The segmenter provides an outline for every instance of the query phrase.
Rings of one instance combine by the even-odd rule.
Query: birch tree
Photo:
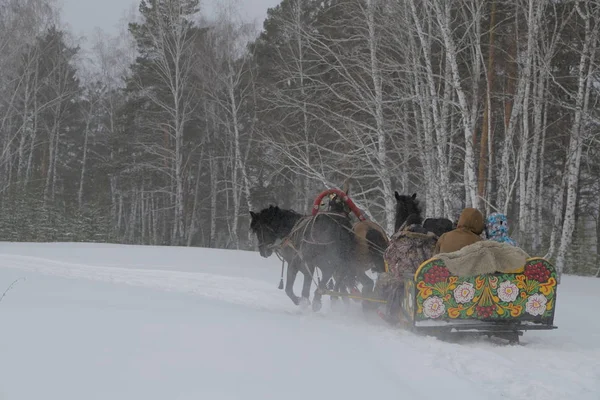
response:
[[[407,38],[412,47],[407,53],[412,55],[412,61],[408,68],[412,73],[411,79],[415,85],[413,93],[420,110],[420,115],[416,116],[417,132],[422,132],[419,142],[424,144],[419,151],[423,160],[422,164],[425,171],[427,192],[426,197],[428,216],[451,216],[453,209],[451,195],[450,175],[452,168],[453,148],[448,146],[456,139],[455,131],[452,125],[452,111],[451,104],[455,103],[456,92],[452,83],[452,70],[447,58],[443,60],[434,55],[434,45],[438,40],[443,41],[442,37],[436,36],[435,22],[435,13],[430,2],[425,3],[420,13],[414,0],[407,1],[412,21],[407,21],[407,25],[413,25],[414,32],[408,32],[418,38],[418,46],[412,37]],[[434,69],[435,64],[439,65],[439,69]],[[436,149],[435,153],[430,152],[432,148]],[[435,198],[443,202],[437,202]]]
[[[152,120],[156,128],[150,130],[155,134],[162,135],[164,139],[160,146],[154,140],[143,145],[147,151],[162,156],[167,168],[165,172],[170,181],[173,192],[173,216],[172,243],[181,244],[185,235],[184,212],[184,133],[187,123],[191,120],[196,105],[191,77],[194,63],[193,47],[198,36],[198,29],[194,25],[193,19],[198,11],[198,0],[150,0],[141,2],[140,11],[144,19],[142,24],[134,23],[130,25],[130,31],[136,40],[140,54],[138,61],[139,72],[135,79],[137,86],[152,103],[159,113],[167,119]]]
[[[564,270],[567,252],[572,241],[577,203],[577,195],[583,143],[587,126],[590,95],[596,65],[594,61],[598,42],[598,34],[600,27],[600,5],[595,2],[586,2],[582,6],[576,2],[575,7],[579,16],[583,22],[584,30],[584,35],[581,47],[577,78],[577,91],[574,95],[575,104],[574,115],[567,156],[566,169],[566,206],[561,238],[556,260],[557,270],[560,276]]]
[[[73,127],[68,125],[74,122],[71,120],[75,117],[76,109],[74,100],[79,94],[80,89],[79,82],[72,62],[78,48],[71,48],[66,45],[64,32],[51,27],[39,41],[38,45],[42,55],[39,66],[39,72],[44,81],[44,85],[39,92],[44,105],[42,128],[48,140],[48,145],[43,154],[43,158],[48,161],[41,167],[45,171],[44,204],[55,200],[59,170],[62,142],[63,136]]]
[[[510,102],[510,106],[507,110],[505,117],[508,123],[505,127],[504,141],[501,151],[501,155],[499,183],[497,202],[499,207],[506,213],[507,213],[511,198],[511,178],[510,173],[511,166],[510,159],[514,138],[523,108],[528,106],[524,104],[524,99],[530,83],[532,72],[532,68],[535,51],[535,41],[537,37],[539,22],[545,2],[540,2],[533,0],[527,0],[526,7],[527,44],[524,52],[521,56],[523,63],[523,67],[519,72],[515,97]],[[518,32],[518,27],[516,24],[514,32]],[[515,11],[515,18],[518,15]],[[525,147],[526,138],[523,144]],[[519,160],[523,161],[522,156]],[[525,151],[526,147],[522,149]]]
[[[253,184],[248,167],[248,160],[251,150],[254,123],[252,111],[254,84],[254,71],[253,60],[243,47],[253,32],[252,25],[244,23],[237,18],[232,4],[221,10],[217,25],[211,31],[209,38],[211,45],[211,54],[213,58],[205,67],[212,69],[210,76],[216,81],[210,87],[207,93],[211,97],[215,107],[214,115],[227,134],[227,140],[231,151],[229,158],[231,175],[229,180],[231,187],[231,198],[233,205],[231,216],[231,233],[234,246],[239,249],[241,245],[238,234],[241,211],[241,203],[244,199],[248,210],[253,210],[252,197]]]

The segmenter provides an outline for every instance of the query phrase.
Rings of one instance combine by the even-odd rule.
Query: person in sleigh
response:
[[[376,292],[378,297],[388,302],[378,310],[378,314],[386,321],[393,324],[398,323],[402,296],[404,292],[403,275],[408,274],[414,274],[421,263],[432,257],[438,238],[435,234],[426,230],[422,225],[422,218],[415,214],[411,214],[400,228],[392,237],[389,245],[384,254],[384,258],[388,268],[387,272],[380,274],[377,284]]]

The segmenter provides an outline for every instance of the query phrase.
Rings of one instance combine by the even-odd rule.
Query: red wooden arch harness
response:
[[[342,198],[343,200],[349,207],[354,214],[359,220],[363,221],[368,220],[364,214],[347,195],[346,193],[339,189],[329,189],[320,193],[315,200],[313,205],[312,212],[313,217],[318,213],[321,201],[325,196],[332,194],[336,194]]]

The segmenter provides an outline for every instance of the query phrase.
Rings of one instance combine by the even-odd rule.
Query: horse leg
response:
[[[342,274],[343,278],[344,286],[351,294],[355,296],[359,294],[358,289],[358,283],[361,281],[358,278],[361,273],[362,269],[360,259],[361,261],[361,257],[351,258],[346,255],[347,262],[342,261],[343,268],[340,273]],[[355,298],[354,301],[358,301]],[[348,303],[350,300],[348,298]]]
[[[373,298],[374,281],[364,272],[358,273],[358,279],[363,286],[362,291],[362,296],[364,297]],[[377,308],[377,303],[369,301],[363,300],[363,310],[367,311],[372,310]]]
[[[339,292],[345,295],[346,295],[350,294],[347,289],[347,287],[343,284],[342,284],[339,289]],[[346,296],[342,296],[342,300],[347,307],[349,305],[351,300],[350,297]]]
[[[297,260],[293,260],[292,262],[288,264],[285,291],[289,298],[293,301],[295,305],[299,305],[299,298],[294,294],[294,290],[293,288],[298,270],[298,264]]]
[[[339,272],[339,268],[333,272],[332,277],[329,281],[334,281],[333,287],[328,284],[326,285],[326,289],[334,292],[335,293],[342,293],[341,289],[345,287],[344,284],[344,278]],[[333,307],[338,303],[339,297],[334,295],[330,295],[331,302]]]
[[[328,262],[325,266],[321,268],[323,274],[322,279],[319,283],[315,291],[312,306],[313,311],[317,312],[321,309],[322,305],[321,299],[323,294],[326,290],[326,285],[329,280],[333,275],[335,266]]]
[[[347,271],[338,271],[336,281],[335,291],[341,294],[342,300],[346,307],[350,305],[352,301],[357,301],[356,299],[352,299],[349,295],[357,295],[354,291],[356,284],[356,277],[351,273]]]
[[[345,291],[344,281],[343,277],[336,273],[334,273],[332,279],[333,279],[335,283],[333,286],[333,292],[338,293],[342,293],[342,295]],[[331,302],[331,306],[332,308],[336,308],[338,303],[339,297],[334,295],[330,295]],[[342,296],[343,301],[346,302],[347,298]],[[328,289],[331,287],[327,286],[325,287]]]
[[[363,285],[362,290],[361,292],[364,296],[373,294],[372,293],[374,288],[374,283],[372,279],[365,273],[367,272],[360,272],[357,277],[358,281]]]
[[[312,283],[312,276],[314,276],[314,270],[315,270],[314,266],[309,266],[308,264],[304,264],[305,269],[302,270],[304,276],[302,292],[302,297],[300,300],[301,304],[307,306],[311,304],[309,299],[310,295],[310,290]]]
[[[344,295],[351,293],[347,290],[350,289],[354,286],[354,280],[350,273],[343,269],[338,268],[334,275],[334,277],[336,284],[334,288],[335,291]],[[342,300],[347,307],[350,303],[351,299],[347,296],[342,296]]]

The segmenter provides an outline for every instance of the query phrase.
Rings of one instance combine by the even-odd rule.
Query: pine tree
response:
[[[194,21],[199,10],[199,0],[142,0],[139,8],[144,23],[133,23],[129,25],[129,30],[136,42],[139,56],[132,68],[132,75],[128,82],[127,89],[131,96],[129,106],[134,109],[134,123],[137,137],[133,140],[138,144],[137,161],[145,163],[144,176],[139,180],[137,191],[143,194],[146,190],[144,183],[146,179],[150,179],[152,186],[161,181],[164,189],[171,192],[165,201],[169,203],[173,211],[170,243],[175,244],[183,244],[185,235],[184,217],[186,200],[184,191],[185,177],[185,160],[188,155],[185,146],[185,135],[193,121],[197,103],[196,88],[192,78],[196,57],[195,48],[202,32],[196,25]]]

